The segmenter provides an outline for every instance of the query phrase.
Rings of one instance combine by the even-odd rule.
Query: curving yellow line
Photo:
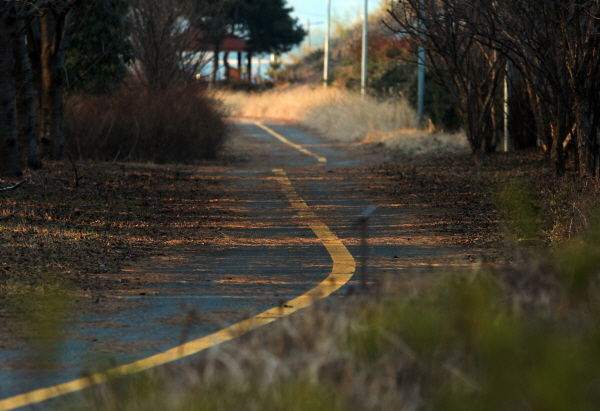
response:
[[[294,148],[304,153],[317,159],[318,162],[322,163],[326,163],[327,159],[312,152],[297,144],[292,142],[281,135],[277,133],[268,127],[259,122],[254,122],[255,125],[261,128],[284,143],[289,145]]]
[[[330,275],[309,292],[291,300],[279,307],[272,308],[251,318],[244,320],[210,335],[197,339],[144,359],[128,364],[116,367],[105,372],[93,374],[87,377],[79,378],[66,383],[36,390],[8,398],[0,401],[0,411],[7,411],[37,403],[103,383],[111,379],[132,374],[174,361],[190,355],[195,354],[208,348],[233,339],[259,327],[263,326],[308,306],[317,300],[327,297],[349,281],[355,272],[355,261],[340,239],[331,232],[327,226],[320,221],[294,189],[290,181],[283,170],[275,168],[274,172],[283,192],[293,207],[322,242],[327,249],[333,260],[333,266]]]

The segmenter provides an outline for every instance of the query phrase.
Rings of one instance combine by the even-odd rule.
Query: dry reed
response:
[[[223,103],[224,108],[230,117],[261,118],[295,122],[331,140],[349,143],[380,144],[409,153],[422,153],[440,151],[459,151],[468,149],[468,143],[463,133],[452,134],[435,132],[431,127],[427,130],[418,129],[417,115],[406,101],[382,101],[369,97],[363,98],[358,94],[332,87],[328,88],[303,86],[258,93],[232,92],[223,92],[218,97]]]

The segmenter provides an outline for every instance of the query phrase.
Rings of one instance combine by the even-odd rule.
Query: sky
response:
[[[287,0],[288,6],[294,7],[294,16],[298,18],[302,21],[309,19],[316,21],[325,21],[326,13],[327,0]],[[332,13],[341,17],[352,16],[358,16],[359,12],[361,15],[364,5],[364,0],[331,0],[331,5]],[[377,9],[382,0],[368,0],[368,7],[370,11]]]
[[[306,29],[307,20],[310,20],[311,32],[311,45],[318,46],[323,40],[323,34],[325,29],[325,25],[327,9],[327,0],[287,0],[287,5],[294,8],[293,16],[299,19],[299,23]],[[331,10],[332,18],[346,20],[349,22],[355,21],[362,17],[362,13],[364,8],[364,0],[331,0]],[[368,0],[369,13],[378,8],[382,0]]]

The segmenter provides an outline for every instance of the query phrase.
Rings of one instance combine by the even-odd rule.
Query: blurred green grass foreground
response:
[[[494,267],[442,272],[434,279],[409,288],[404,284],[389,278],[367,294],[355,295],[332,307],[319,304],[233,342],[212,349],[190,364],[175,364],[143,374],[116,380],[84,393],[85,403],[65,406],[70,410],[258,410],[262,411],[331,410],[600,410],[600,306],[598,275],[600,264],[600,213],[589,216],[587,230],[559,246],[546,246],[543,237],[543,220],[527,187],[520,183],[511,183],[498,190],[497,200],[508,222],[506,235],[513,250],[511,262]]]

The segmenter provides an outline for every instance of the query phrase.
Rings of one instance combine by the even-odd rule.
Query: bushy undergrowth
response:
[[[594,214],[594,210],[598,208],[598,199],[600,195],[600,182],[596,179],[581,179],[571,173],[558,177],[548,173],[538,176],[537,181],[538,188],[546,200],[541,202],[540,211],[549,221],[548,227],[544,231],[551,243],[558,244],[570,239],[587,229],[591,222],[588,217]]]
[[[513,176],[502,179],[495,196],[496,201],[504,213],[504,218],[510,231],[510,243],[511,247],[527,245],[537,249],[560,246],[589,231],[595,223],[599,208],[600,182],[596,179],[582,179],[571,172],[558,177],[554,171],[541,167],[537,170],[512,171]]]
[[[160,91],[149,93],[140,88],[135,87],[122,90],[109,96],[71,96],[67,102],[65,118],[65,127],[71,153],[77,158],[105,161],[126,161],[168,163],[192,163],[199,160],[214,159],[222,148],[227,135],[227,127],[222,115],[216,107],[215,102],[193,87]]]
[[[382,144],[410,153],[425,153],[435,151],[453,151],[469,149],[464,133],[437,133],[433,130],[418,130],[416,112],[403,100],[379,100],[369,97],[362,99],[360,94],[333,87],[328,88],[303,86],[261,93],[241,93],[223,92],[220,97],[231,117],[262,118],[291,121],[298,123],[332,140],[346,142],[358,142]]]

